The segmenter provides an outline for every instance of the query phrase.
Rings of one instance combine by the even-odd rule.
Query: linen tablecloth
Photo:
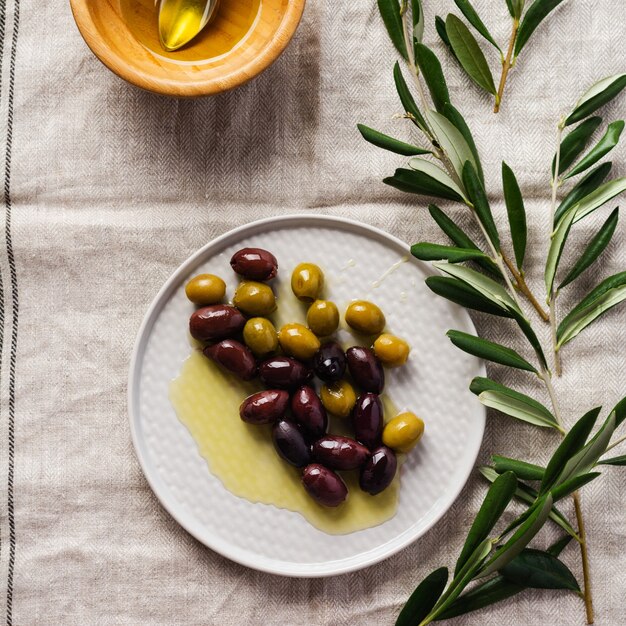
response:
[[[358,121],[401,136],[410,130],[392,115],[400,111],[390,73],[396,57],[384,31],[373,0],[333,3],[310,0],[296,36],[284,55],[265,73],[239,90],[209,99],[182,102],[142,92],[112,75],[94,58],[80,38],[65,0],[8,0],[1,5],[0,159],[4,190],[0,243],[2,321],[0,391],[0,619],[14,625],[203,624],[307,625],[390,624],[417,582],[438,565],[452,565],[486,488],[474,475],[449,513],[426,536],[387,561],[357,573],[321,580],[295,580],[259,573],[234,564],[196,542],[162,509],[140,471],[130,440],[126,401],[126,382],[131,348],[145,309],[164,280],[194,250],[233,227],[258,218],[304,211],[351,217],[382,228],[409,242],[443,239],[425,211],[426,202],[388,188],[379,181],[405,160],[365,144],[355,128]],[[501,114],[493,116],[489,103],[457,68],[434,35],[433,17],[455,8],[452,2],[426,0],[426,42],[440,54],[455,104],[464,112],[481,149],[496,220],[507,228],[498,173],[503,158],[516,170],[526,198],[530,224],[528,274],[535,290],[542,292],[541,269],[547,241],[549,206],[549,165],[553,154],[555,124],[588,85],[603,76],[625,71],[626,5],[622,0],[568,0],[538,30],[511,77]],[[626,308],[612,311],[565,350],[565,374],[556,384],[569,424],[590,407],[603,403],[608,410],[626,392]],[[615,467],[582,492],[588,528],[598,625],[626,624],[624,473]],[[539,590],[456,621],[460,624],[583,625],[583,603],[572,594]],[[491,414],[479,462],[495,452],[544,461],[556,444],[555,435]],[[599,270],[591,270],[561,299],[566,309],[603,276],[626,268],[625,228],[621,224]],[[509,24],[504,1],[475,0],[499,41],[506,41]],[[475,315],[481,334],[511,342],[509,326]],[[576,227],[577,251],[598,225],[599,216]],[[581,578],[579,554],[571,545],[562,557]],[[626,155],[620,148],[613,157],[617,173],[625,173]],[[607,110],[606,117],[624,115],[624,97]],[[556,535],[551,528],[537,540],[545,545]],[[490,373],[510,383],[506,372],[492,367]],[[542,395],[530,380],[525,390]]]

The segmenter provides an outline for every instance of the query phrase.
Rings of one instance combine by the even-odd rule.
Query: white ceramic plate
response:
[[[423,282],[433,272],[429,266],[410,257],[407,244],[375,228],[349,220],[323,216],[293,216],[261,220],[231,231],[206,245],[181,265],[161,289],[149,309],[139,332],[130,367],[129,404],[132,437],[141,466],[154,492],[171,515],[198,540],[228,558],[252,568],[287,576],[319,577],[357,570],[390,556],[422,536],[443,515],[457,497],[473,468],[482,440],[486,412],[468,390],[468,385],[473,376],[484,375],[483,363],[455,349],[444,334],[450,327],[472,333],[476,332],[466,311],[432,294]],[[328,296],[341,306],[355,298],[370,299],[382,305],[391,329],[408,340],[413,348],[408,365],[389,374],[387,388],[397,407],[409,407],[425,419],[427,434],[403,464],[399,506],[396,515],[382,525],[345,535],[329,535],[313,527],[300,514],[235,497],[210,472],[187,428],[178,419],[168,399],[168,387],[190,352],[187,329],[193,306],[184,295],[184,283],[196,273],[209,272],[225,277],[230,295],[238,282],[228,263],[235,250],[249,246],[271,250],[279,260],[279,280],[288,280],[291,269],[302,260],[320,264],[327,278]]]

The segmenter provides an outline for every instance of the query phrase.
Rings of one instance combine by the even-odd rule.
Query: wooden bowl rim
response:
[[[134,85],[155,93],[177,97],[196,97],[213,95],[224,92],[244,84],[269,67],[280,55],[290,42],[298,26],[307,0],[289,0],[278,28],[261,53],[242,66],[215,77],[203,79],[199,77],[191,81],[182,81],[178,79],[156,76],[129,62],[114,52],[103,39],[92,17],[89,5],[94,0],[69,0],[72,12],[80,33],[88,46],[97,58],[115,74]]]

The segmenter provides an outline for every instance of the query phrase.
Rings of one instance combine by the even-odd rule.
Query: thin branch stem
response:
[[[609,446],[606,448],[605,453],[611,450],[626,441],[626,436],[624,436],[617,440]]]
[[[502,65],[502,72],[500,82],[495,101],[494,113],[498,113],[500,108],[509,71],[513,65],[512,58],[515,43],[517,36],[519,25],[519,20],[514,17],[509,45],[506,56],[503,60]]]
[[[592,624],[594,620],[591,584],[591,576],[589,566],[585,526],[580,501],[580,496],[578,490],[572,494],[575,508],[578,528],[579,541],[583,573],[583,597],[585,604],[587,620],[587,624]],[[555,417],[561,430],[561,434],[565,436],[565,431],[556,396],[549,373],[550,372],[542,371],[540,377],[544,382],[549,393]]]
[[[544,321],[549,321],[549,315],[542,307],[539,302],[530,289],[525,280],[523,273],[518,271],[515,266],[505,253],[501,252],[503,260],[507,266],[513,277],[515,279],[517,288],[523,293]]]
[[[572,494],[574,504],[580,539],[580,546],[582,562],[583,576],[583,596],[585,604],[587,623],[594,624],[594,614],[592,594],[591,579],[588,555],[585,526],[580,499],[580,493],[577,491]]]

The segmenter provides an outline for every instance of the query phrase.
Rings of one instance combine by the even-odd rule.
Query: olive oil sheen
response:
[[[174,48],[200,28],[203,21],[206,17],[204,0],[166,0],[159,25],[159,5],[153,0],[120,0],[121,11],[132,35],[143,45],[155,54],[172,62],[187,63],[198,63],[214,61],[238,47],[247,37],[260,14],[261,0],[221,0],[207,26],[187,44],[177,50],[167,50],[163,47]]]

